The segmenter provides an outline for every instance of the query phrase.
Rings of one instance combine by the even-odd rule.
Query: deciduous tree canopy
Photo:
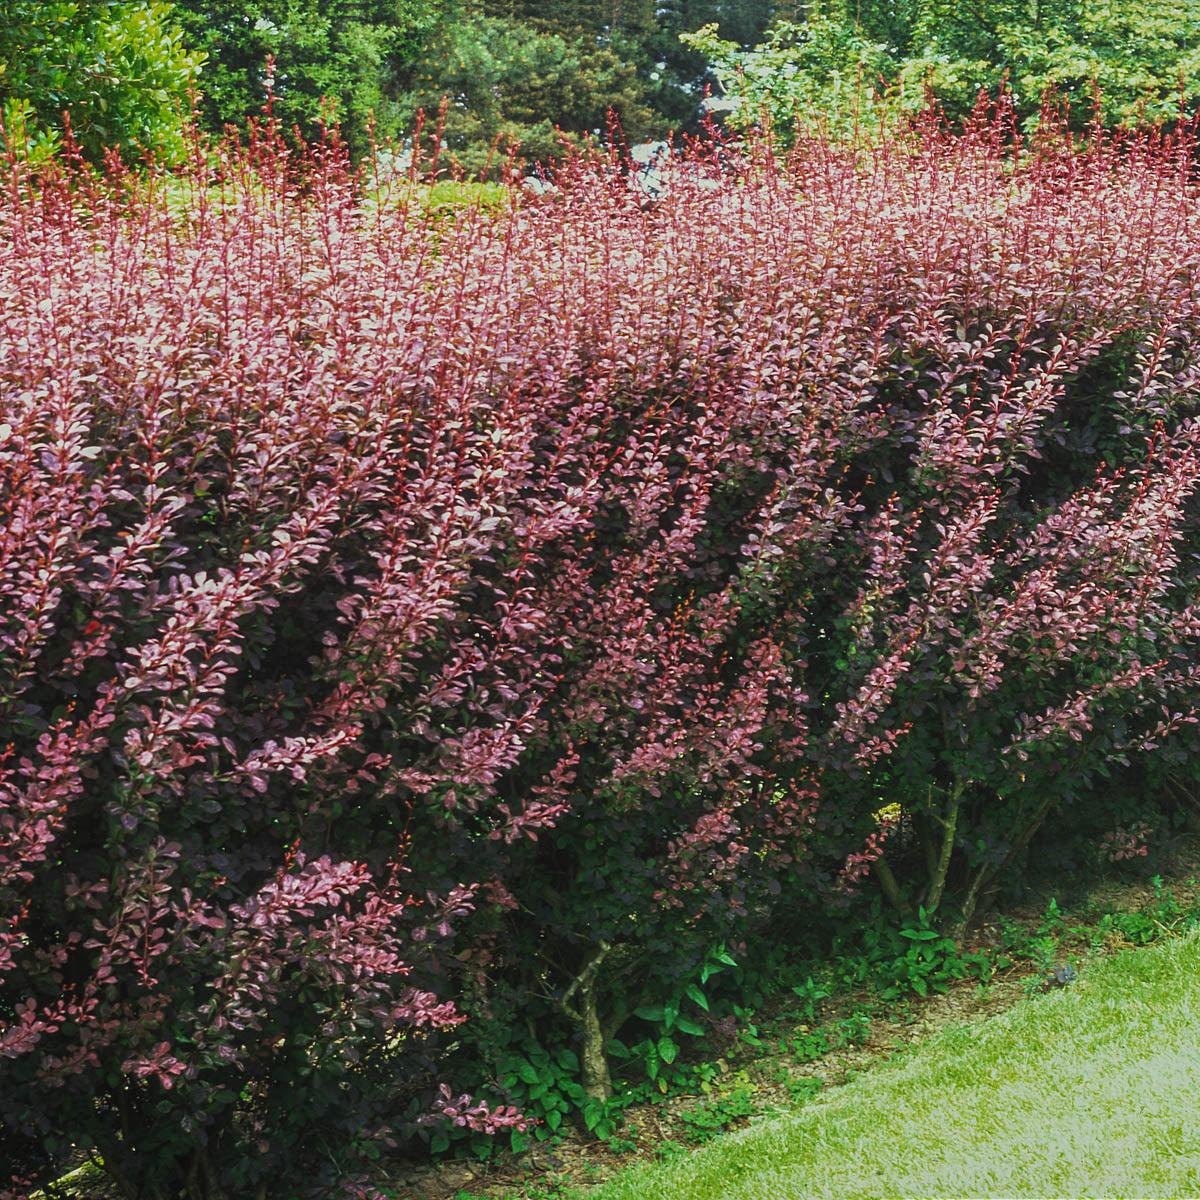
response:
[[[368,145],[372,119],[386,135],[397,132],[400,114],[389,96],[389,82],[400,64],[421,46],[435,24],[435,5],[432,0],[178,0],[177,16],[190,41],[209,57],[203,80],[203,117],[216,130],[226,123],[239,123],[261,111],[266,85],[265,65],[269,55],[275,60],[275,114],[288,129],[294,124],[308,137],[317,133],[322,120],[336,118],[351,148],[361,152]]]
[[[5,128],[19,140],[47,149],[57,140],[64,110],[70,110],[75,139],[92,157],[99,157],[106,146],[134,156],[149,150],[170,161],[183,153],[182,124],[188,105],[188,91],[205,56],[186,47],[169,5],[158,0],[8,0],[0,27],[0,94]]]
[[[898,4],[851,0],[825,0],[813,5],[805,22],[778,20],[763,43],[746,50],[709,26],[684,40],[713,64],[724,87],[741,99],[740,122],[757,122],[765,108],[780,127],[797,121],[852,121],[866,99],[881,104],[885,111],[918,112],[933,95],[952,119],[960,119],[973,108],[982,89],[994,95],[1008,89],[1023,124],[1032,128],[1048,92],[1069,109],[1074,125],[1086,124],[1097,113],[1109,125],[1164,121],[1194,109],[1200,93],[1200,2],[1187,0],[1168,6],[1148,0],[995,0],[982,4],[960,0],[909,0]]]

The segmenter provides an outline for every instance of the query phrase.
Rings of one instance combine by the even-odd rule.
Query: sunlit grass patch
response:
[[[678,1161],[633,1173],[590,1195],[590,1200],[775,1200],[785,1197],[1104,1196],[1196,1196],[1200,1190],[1200,1006],[1200,934],[1141,950],[1122,953],[1091,967],[1069,988],[1032,999],[982,1023],[950,1029],[904,1059],[887,1063],[788,1117],[721,1140]]]

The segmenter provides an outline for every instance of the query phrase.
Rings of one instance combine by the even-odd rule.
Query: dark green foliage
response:
[[[566,143],[606,132],[611,110],[630,139],[638,139],[656,126],[648,104],[650,93],[636,71],[615,49],[578,32],[548,32],[506,17],[487,17],[448,25],[433,39],[407,74],[407,86],[397,100],[403,127],[413,129],[420,109],[427,114],[425,134],[432,134],[444,99],[446,105],[441,140],[446,163],[468,175],[478,175],[490,164],[497,172],[513,149],[529,160],[544,161],[561,157]]]
[[[305,137],[315,137],[322,122],[338,121],[343,138],[357,157],[369,147],[372,119],[381,137],[399,132],[399,111],[389,97],[389,82],[400,65],[418,50],[436,22],[433,0],[218,0],[179,0],[176,14],[191,43],[209,57],[203,80],[202,118],[216,132],[226,123],[238,125],[261,112],[266,93],[268,56],[274,57],[274,113],[286,130],[297,124]]]
[[[437,32],[401,74],[399,97],[405,128],[412,128],[418,108],[425,111],[429,124],[446,98],[444,143],[454,165],[471,174],[481,170],[497,144],[502,162],[506,150],[519,143],[521,156],[532,162],[560,158],[564,139],[575,141],[586,134],[605,142],[609,134],[610,110],[630,146],[646,138],[665,138],[672,130],[698,131],[704,88],[715,81],[702,55],[681,43],[679,34],[713,21],[727,37],[757,41],[782,7],[768,0],[733,5],[719,0],[672,0],[654,5],[647,0],[590,0],[577,4],[539,0],[488,0],[448,8]]]

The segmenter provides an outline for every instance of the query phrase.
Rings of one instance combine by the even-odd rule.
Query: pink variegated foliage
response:
[[[865,886],[893,850],[871,813],[896,800],[941,864],[939,878],[901,877],[899,899],[975,903],[1053,815],[1082,803],[1096,774],[1186,736],[1196,721],[1200,596],[1195,574],[1200,231],[1188,141],[1015,145],[1001,119],[951,139],[930,125],[896,145],[802,144],[784,164],[758,144],[722,179],[709,152],[652,208],[606,163],[568,163],[559,196],[493,213],[430,214],[410,186],[365,190],[329,152],[296,162],[272,138],[214,149],[178,176],[97,180],[66,169],[36,178],[10,158],[0,206],[0,1111],[13,1170],[27,1174],[93,1149],[130,1196],[298,1193],[333,1186],[315,1170],[438,1124],[493,1132],[525,1123],[503,1095],[479,1098],[498,1053],[528,1025],[550,1042],[586,1038],[586,1009],[612,1034],[640,1007],[681,997],[714,946],[745,944],[783,904],[794,919]]]

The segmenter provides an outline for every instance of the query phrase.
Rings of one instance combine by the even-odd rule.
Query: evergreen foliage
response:
[[[518,146],[525,159],[542,161],[562,157],[563,145],[589,135],[607,138],[611,109],[627,143],[667,136],[674,130],[698,131],[704,88],[715,81],[703,56],[681,43],[679,34],[711,21],[730,37],[753,40],[761,36],[780,8],[770,0],[733,4],[718,0],[672,0],[656,5],[647,0],[589,0],[576,4],[553,0],[486,0],[446,7],[438,32],[421,55],[399,74],[399,98],[405,127],[411,128],[418,108],[431,119],[446,98],[445,139],[453,161],[465,171],[478,171],[496,146]],[[491,162],[503,162],[504,149]]]
[[[404,127],[414,128],[419,110],[429,116],[424,133],[432,134],[444,98],[446,102],[441,137],[447,164],[471,176],[489,166],[498,171],[513,148],[530,161],[557,160],[579,136],[606,133],[612,112],[629,138],[638,139],[655,127],[646,92],[634,67],[624,62],[615,51],[585,36],[553,33],[508,18],[486,17],[469,22],[459,22],[445,29],[413,69],[411,86],[399,99]]]

